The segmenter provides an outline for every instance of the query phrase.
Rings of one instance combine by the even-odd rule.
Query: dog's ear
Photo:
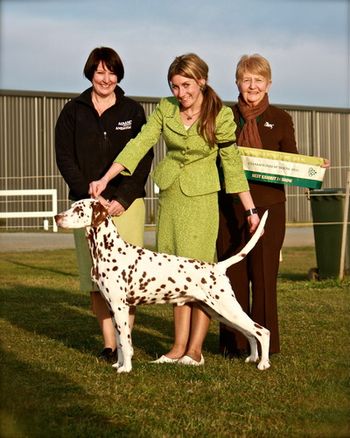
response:
[[[97,202],[92,204],[92,217],[91,224],[93,227],[97,227],[105,220],[108,215],[108,211],[107,210],[100,202]]]

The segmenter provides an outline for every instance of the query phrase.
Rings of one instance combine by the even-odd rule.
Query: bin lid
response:
[[[310,189],[310,194],[311,196],[320,195],[337,195],[346,193],[344,188],[328,188],[326,189]]]

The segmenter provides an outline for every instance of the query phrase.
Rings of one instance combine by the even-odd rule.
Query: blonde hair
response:
[[[202,137],[206,139],[211,147],[216,143],[216,118],[223,105],[223,104],[220,98],[216,93],[207,83],[209,67],[200,57],[193,53],[189,53],[175,58],[168,70],[167,80],[171,89],[171,80],[173,76],[180,75],[190,79],[194,79],[198,84],[203,78],[205,81],[205,86],[200,85],[203,95],[203,100],[199,119],[198,132]]]
[[[240,59],[237,65],[236,70],[236,82],[238,83],[242,80],[245,73],[248,72],[254,74],[263,76],[266,80],[270,82],[272,78],[270,65],[267,59],[262,56],[258,54],[254,54],[252,55],[243,55]]]

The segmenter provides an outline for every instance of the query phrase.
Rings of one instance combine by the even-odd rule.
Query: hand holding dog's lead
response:
[[[111,200],[108,207],[108,213],[113,216],[121,216],[125,211],[125,209],[122,204],[115,200]]]
[[[89,184],[89,191],[88,193],[94,198],[99,198],[100,194],[104,191],[106,187],[108,182],[103,181],[103,179],[99,179],[101,180],[93,181]]]
[[[89,185],[89,194],[93,197],[98,197],[105,189],[109,181],[114,178],[125,169],[125,167],[119,163],[114,162],[109,169],[101,179],[96,181],[92,181]]]
[[[121,216],[125,211],[125,210],[124,206],[117,201],[115,200],[110,201],[99,195],[97,198],[100,203],[107,209],[109,214],[112,216]]]

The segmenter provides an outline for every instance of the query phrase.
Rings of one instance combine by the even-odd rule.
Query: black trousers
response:
[[[253,250],[245,259],[229,268],[227,274],[230,280],[236,297],[245,312],[256,322],[269,329],[271,333],[270,346],[270,353],[278,353],[280,348],[277,306],[277,278],[279,266],[280,252],[285,234],[285,202],[266,207],[259,207],[258,212],[260,217],[268,208],[269,214],[264,233]],[[219,198],[220,208],[220,216],[219,231],[217,243],[217,250],[218,260],[223,260],[239,251],[250,238],[247,222],[242,205],[233,196],[221,193]],[[249,344],[245,336],[239,332],[220,323],[220,350],[224,355],[235,356],[249,352]]]

